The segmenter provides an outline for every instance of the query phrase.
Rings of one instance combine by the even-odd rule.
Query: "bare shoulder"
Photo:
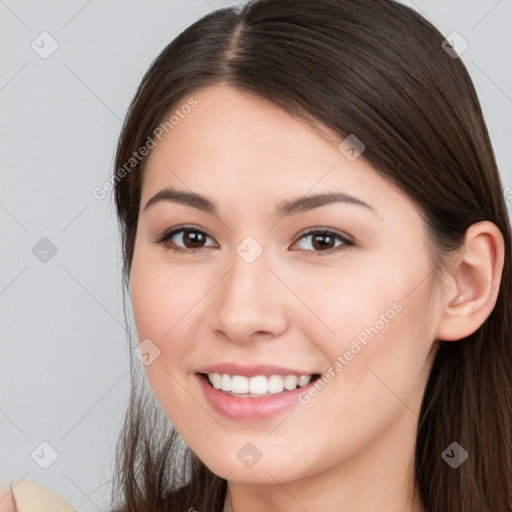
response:
[[[13,481],[10,485],[10,488],[3,487],[0,491],[0,512],[76,512],[76,510],[68,503],[51,490],[33,481],[22,479]]]

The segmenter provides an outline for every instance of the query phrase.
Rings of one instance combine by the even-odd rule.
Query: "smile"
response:
[[[280,393],[285,390],[290,391],[306,386],[313,379],[319,375],[289,375],[285,376],[281,375],[271,375],[267,376],[263,375],[248,377],[241,375],[234,375],[215,373],[208,373],[207,378],[213,387],[226,393],[231,396],[236,396],[245,398],[266,396]]]
[[[250,422],[259,422],[274,419],[300,404],[299,399],[300,394],[306,392],[314,384],[321,374],[301,375],[257,375],[250,377],[239,375],[222,374],[214,372],[209,373],[195,373],[204,397],[214,411],[219,414],[232,420]],[[232,390],[243,390],[237,393]]]

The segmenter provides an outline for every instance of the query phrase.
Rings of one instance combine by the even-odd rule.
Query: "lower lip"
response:
[[[291,391],[285,391],[271,395],[262,396],[261,398],[247,398],[231,396],[220,390],[215,388],[207,382],[205,378],[198,374],[196,374],[206,398],[210,404],[216,411],[224,416],[234,420],[243,421],[264,421],[275,417],[292,408],[299,403],[298,398],[299,394],[305,391],[315,384],[316,380],[311,382],[305,386]]]

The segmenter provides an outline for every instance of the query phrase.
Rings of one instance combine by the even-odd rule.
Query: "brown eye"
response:
[[[314,248],[318,250],[329,249],[334,247],[335,242],[335,238],[328,234],[313,234],[312,237],[312,244]]]
[[[320,255],[333,253],[354,245],[354,243],[346,237],[334,231],[317,229],[317,230],[306,233],[302,235],[297,243],[299,244],[299,248],[308,252],[320,254]]]
[[[207,234],[198,228],[190,227],[188,228],[183,227],[169,231],[160,238],[153,242],[161,244],[172,250],[181,251],[192,251],[204,248],[216,244],[205,245],[208,239],[212,240]]]
[[[206,237],[202,232],[186,230],[182,232],[183,234],[181,237],[183,244],[188,248],[195,248],[200,247],[204,244]]]

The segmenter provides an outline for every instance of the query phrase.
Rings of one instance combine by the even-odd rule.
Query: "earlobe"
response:
[[[443,305],[443,309],[436,335],[438,339],[449,341],[459,340],[472,334],[485,322],[495,306],[498,294],[504,262],[504,242],[502,234],[498,227],[493,223],[488,221],[482,221],[470,226],[466,232],[460,257],[450,268],[450,294],[445,296],[446,301]]]

